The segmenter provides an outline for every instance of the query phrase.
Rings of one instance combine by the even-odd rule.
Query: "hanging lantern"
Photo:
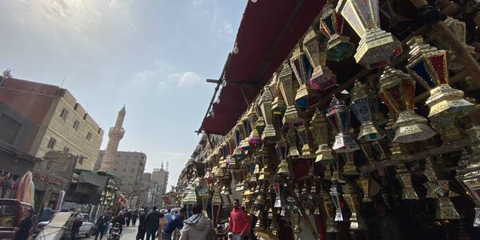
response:
[[[329,122],[337,132],[337,134],[335,137],[335,141],[332,149],[336,152],[350,152],[358,150],[359,148],[354,139],[349,135],[350,125],[350,111],[345,104],[340,102],[334,95],[327,111],[326,116]]]
[[[302,124],[295,127],[300,140],[302,145],[301,154],[301,158],[313,158],[314,156],[311,151],[308,140],[308,135],[307,129],[305,124]]]
[[[336,85],[337,80],[337,76],[326,66],[327,54],[326,49],[326,45],[322,39],[323,37],[319,31],[313,28],[315,27],[310,27],[304,39],[303,44],[303,48],[310,63],[310,64],[314,69],[311,77],[308,82],[312,89],[315,89],[323,91]]]
[[[324,191],[323,190],[321,195],[323,200],[322,208],[323,206],[323,211],[327,219],[326,220],[326,230],[325,230],[327,233],[338,232],[337,225],[332,215],[333,207],[333,203],[328,193]]]
[[[271,92],[268,86],[266,86],[262,95],[260,102],[260,106],[265,122],[266,126],[262,134],[262,140],[272,140],[276,138],[276,132],[273,123],[273,114],[271,108],[273,97]]]
[[[330,138],[327,120],[324,114],[317,109],[316,109],[314,114],[310,123],[310,130],[314,139],[319,145],[315,153],[316,157],[315,162],[320,162],[324,161],[327,163],[334,161],[335,159],[332,153],[332,149],[328,144]]]
[[[419,84],[421,84],[425,89],[430,90],[430,96],[426,101],[426,103],[430,109],[429,118],[444,115],[455,117],[461,117],[466,115],[473,109],[474,105],[463,98],[464,94],[463,91],[452,88],[449,84],[449,75],[447,63],[446,50],[440,50],[424,42],[422,36],[416,36],[406,43],[410,46],[410,57],[407,61],[411,62],[406,66],[409,72]]]
[[[388,29],[397,34],[400,38],[406,33],[407,33],[411,26],[411,20],[402,16],[397,14],[392,4],[392,0],[385,0],[380,6],[380,12],[387,18],[388,18],[389,25]]]
[[[283,135],[278,142],[277,140],[276,146],[275,144],[275,149],[278,156],[281,161],[278,167],[278,169],[277,174],[282,175],[289,176],[290,174],[289,168],[287,160],[287,147],[285,139],[284,140]]]
[[[402,53],[402,45],[392,34],[380,29],[380,24],[378,0],[339,0],[336,10],[342,14],[349,24],[361,38],[356,52],[354,56],[357,63],[368,69],[372,69],[382,67],[389,64]]]
[[[256,127],[256,122],[258,119],[257,115],[254,110],[255,106],[253,104],[249,111],[248,116],[248,120],[252,130],[248,139],[248,142],[251,144],[260,144],[261,142],[261,138],[259,133]]]
[[[345,200],[345,201],[351,212],[351,216],[349,220],[350,222],[350,229],[355,231],[358,230],[365,230],[368,228],[360,215],[360,201],[359,201],[357,192],[355,188],[352,184],[347,184],[343,186],[343,195],[342,195]]]
[[[363,176],[356,180],[356,181],[360,188],[363,194],[363,197],[362,202],[372,202],[372,200],[369,194],[370,194],[370,178]]]
[[[420,141],[428,139],[432,137],[437,133],[427,126],[427,120],[414,112],[415,94],[415,81],[412,80],[409,75],[388,66],[380,77],[379,81],[380,85],[379,94],[380,97],[390,110],[398,114],[398,117],[393,126],[395,130],[395,137],[392,142],[403,143],[408,143]]]
[[[286,106],[285,114],[283,118],[283,123],[291,123],[291,124],[299,122],[300,120],[297,109],[294,103],[295,99],[295,92],[293,84],[293,77],[292,70],[288,62],[284,62],[283,67],[278,77],[279,81],[279,86],[281,94],[285,102]]]
[[[268,85],[273,95],[274,99],[272,103],[272,110],[274,115],[283,115],[286,109],[286,105],[283,98],[280,90],[278,77],[276,72],[272,74],[272,78],[269,85]]]
[[[338,153],[343,159],[345,163],[344,167],[343,165],[342,173],[345,175],[352,176],[357,176],[361,174],[356,170],[356,167],[354,163],[354,152],[341,152],[343,153]]]
[[[419,199],[417,194],[414,189],[412,183],[411,176],[410,172],[406,169],[403,163],[399,163],[396,167],[396,176],[397,178],[400,182],[403,188],[402,192],[403,190],[402,199],[409,200],[417,200]]]
[[[261,97],[258,97],[253,105],[257,116],[257,120],[255,123],[255,129],[259,132],[257,133],[261,136],[266,125],[265,126],[265,122],[261,109]]]
[[[344,20],[341,14],[337,13],[330,2],[327,1],[322,10],[322,15],[320,19],[320,31],[329,39],[327,49],[327,60],[332,61],[339,62],[349,57],[353,54],[354,44],[349,41],[349,37],[342,35],[344,23]]]
[[[314,97],[316,95],[308,84],[308,82],[312,74],[313,69],[303,51],[301,44],[296,46],[296,47],[290,59],[291,68],[298,82],[299,86],[298,90],[297,90],[295,95],[294,100],[296,107],[301,108],[307,108],[310,106],[310,102]]]
[[[378,102],[376,97],[370,91],[365,84],[363,84],[356,80],[353,88],[351,92],[350,91],[351,101],[350,108],[354,114],[361,124],[359,133],[358,140],[367,141],[375,141],[380,139],[385,136],[374,124]]]
[[[296,159],[300,157],[300,154],[297,148],[297,144],[295,130],[292,128],[290,128],[287,133],[287,142],[289,146],[288,154],[287,157],[291,159]]]
[[[341,222],[343,221],[343,217],[341,208],[340,195],[341,195],[338,191],[337,186],[335,183],[331,185],[330,192],[330,196],[335,206],[335,222]]]

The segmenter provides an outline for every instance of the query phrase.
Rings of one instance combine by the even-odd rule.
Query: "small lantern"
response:
[[[355,188],[352,184],[347,184],[343,186],[343,197],[349,208],[351,212],[351,216],[349,220],[350,222],[350,229],[355,231],[358,230],[365,230],[368,228],[360,215],[360,203],[358,194]]]
[[[344,23],[344,20],[341,14],[337,13],[330,2],[327,1],[322,10],[322,15],[320,19],[320,31],[329,39],[327,49],[327,60],[332,61],[339,62],[349,57],[353,54],[354,44],[349,41],[349,37],[342,35]]]
[[[294,74],[298,82],[299,86],[298,90],[296,92],[294,100],[295,104],[298,108],[308,108],[311,103],[311,99],[314,99],[315,94],[316,95],[308,84],[308,82],[312,74],[313,69],[304,53],[301,45],[299,43],[296,47],[290,59],[290,64]]]
[[[414,189],[412,183],[411,176],[410,172],[406,169],[403,163],[398,163],[396,167],[396,176],[397,178],[400,182],[403,188],[402,192],[403,190],[402,199],[409,200],[417,200],[419,199],[417,194]]]
[[[344,167],[343,165],[342,173],[345,175],[352,176],[357,176],[361,174],[356,170],[356,167],[354,163],[354,152],[341,152],[343,153],[338,153],[343,159],[345,163]]]
[[[420,141],[428,139],[434,136],[436,132],[426,125],[428,120],[414,113],[415,93],[415,81],[412,80],[409,75],[395,69],[387,67],[380,77],[379,82],[380,83],[379,96],[388,107],[392,111],[398,114],[398,117],[393,126],[395,130],[395,137],[392,142],[404,143],[408,143]]]
[[[323,91],[336,85],[337,80],[337,76],[326,66],[327,55],[326,50],[326,45],[322,35],[317,30],[312,27],[310,27],[304,39],[303,43],[303,47],[310,63],[314,69],[311,77],[308,82],[312,89],[315,89]]]
[[[269,86],[274,98],[273,102],[272,103],[272,110],[274,115],[283,115],[286,109],[286,105],[283,98],[282,99],[282,94],[280,89],[279,82],[276,71],[272,76]]]
[[[285,114],[283,118],[283,123],[296,123],[300,121],[298,114],[298,110],[296,109],[295,102],[295,90],[293,84],[293,77],[292,70],[290,66],[287,62],[284,62],[283,67],[279,75],[279,85],[280,91],[282,95],[286,105],[286,109]]]
[[[248,120],[252,130],[248,139],[248,142],[251,144],[260,144],[261,142],[261,138],[259,133],[256,127],[256,122],[258,119],[257,115],[254,110],[254,104],[250,109],[248,115]]]
[[[305,124],[302,124],[295,127],[300,140],[302,145],[301,154],[301,158],[313,158],[314,156],[310,148],[308,140],[308,133]]]
[[[333,156],[331,147],[328,144],[330,138],[327,120],[324,114],[317,109],[316,109],[314,114],[310,123],[310,130],[315,140],[319,145],[315,153],[316,157],[316,162],[320,162],[324,161],[327,163],[335,160],[334,156]]]
[[[341,207],[341,203],[340,198],[341,194],[338,191],[336,183],[333,183],[330,189],[330,196],[335,206],[335,222],[340,222],[344,221],[343,218]]]
[[[380,139],[385,136],[374,124],[378,102],[376,97],[371,92],[366,85],[361,83],[357,80],[354,85],[353,90],[350,92],[351,100],[350,108],[354,114],[361,124],[359,133],[358,140],[367,141],[375,141]]]
[[[337,131],[337,135],[335,137],[335,142],[332,149],[336,152],[350,152],[360,150],[354,139],[349,135],[350,125],[350,111],[345,104],[340,102],[334,95],[332,101],[328,109],[326,115],[329,122],[335,129]]]
[[[278,156],[281,161],[278,167],[278,170],[276,174],[289,176],[290,174],[289,166],[287,160],[287,147],[285,139],[284,140],[283,135],[278,142],[277,140],[276,146],[275,144],[275,149]]]
[[[425,88],[430,91],[430,96],[426,101],[426,103],[430,109],[429,118],[441,115],[445,115],[455,117],[461,117],[466,115],[473,109],[474,105],[463,98],[464,94],[463,91],[452,88],[449,84],[449,75],[447,63],[446,50],[440,50],[424,42],[421,36],[414,37],[407,43],[410,47],[410,52],[411,57],[407,60],[410,62],[407,66],[409,73],[413,76],[415,80]]]
[[[326,220],[326,230],[325,230],[327,233],[338,232],[337,225],[332,214],[333,208],[333,203],[328,193],[324,191],[323,190],[321,195],[323,200],[322,208],[323,206],[323,211],[327,219]]]
[[[287,157],[291,159],[296,159],[300,157],[300,154],[297,148],[297,144],[295,130],[292,128],[290,128],[287,133],[287,142],[289,146],[288,154]]]
[[[273,96],[268,86],[266,86],[262,95],[260,103],[260,107],[265,121],[266,126],[262,134],[262,140],[271,140],[276,138],[276,132],[273,123],[273,118],[272,107],[271,107],[273,99]]]
[[[356,181],[360,188],[363,194],[363,197],[362,202],[372,202],[372,200],[369,194],[370,194],[370,178],[363,176],[356,180]]]
[[[378,0],[339,0],[336,10],[342,14],[349,24],[361,38],[355,55],[354,56],[357,63],[368,69],[380,68],[389,64],[402,53],[402,45],[392,34],[380,29],[380,24]]]

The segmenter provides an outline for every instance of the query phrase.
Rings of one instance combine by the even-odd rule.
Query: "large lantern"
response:
[[[354,139],[349,135],[350,125],[350,111],[346,105],[338,100],[334,95],[327,111],[326,115],[329,122],[334,128],[338,134],[335,137],[335,141],[333,146],[333,150],[338,153],[343,152],[350,152],[360,150]]]
[[[297,45],[290,59],[290,64],[297,81],[298,81],[299,87],[296,92],[294,99],[296,106],[300,108],[307,108],[310,104],[310,100],[315,94],[311,88],[308,84],[308,80],[309,80],[312,74],[313,69],[304,53],[301,45]]]
[[[284,62],[283,67],[280,73],[278,78],[280,91],[284,101],[286,105],[285,115],[284,113],[283,123],[296,123],[300,121],[297,110],[295,104],[295,95],[293,83],[293,75],[292,70],[290,66],[287,62]]]
[[[385,136],[374,124],[378,102],[376,96],[373,95],[366,85],[359,82],[356,80],[352,91],[350,92],[351,100],[350,108],[356,117],[361,123],[359,135],[357,140],[368,141],[375,141],[380,139]]]
[[[415,81],[412,80],[409,75],[395,69],[387,67],[379,79],[380,87],[379,92],[379,96],[392,112],[397,113],[398,117],[393,126],[395,130],[395,137],[392,142],[404,143],[408,143],[420,141],[428,139],[434,136],[437,133],[427,126],[427,119],[418,115],[414,112],[415,94]]]
[[[276,137],[276,132],[273,123],[273,116],[272,107],[273,96],[268,86],[266,86],[262,95],[260,102],[260,106],[264,120],[266,125],[264,130],[263,131],[262,136],[262,140],[268,140],[275,139]]]
[[[344,20],[341,14],[337,13],[330,2],[327,1],[323,8],[322,13],[320,20],[320,31],[329,39],[327,49],[327,60],[332,61],[339,62],[349,57],[353,54],[354,44],[349,41],[349,37],[342,35],[344,23]]]
[[[361,38],[355,55],[354,55],[356,62],[368,69],[372,69],[382,67],[387,65],[402,53],[402,45],[392,34],[380,29],[380,21],[378,0],[339,0],[336,10],[342,14],[349,24]]]
[[[311,26],[305,37],[303,42],[303,46],[307,57],[311,65],[314,69],[311,77],[309,80],[309,85],[314,89],[323,91],[336,85],[337,80],[337,76],[326,66],[327,55],[326,48],[327,47],[323,40],[323,36],[315,28]]]
[[[440,50],[424,42],[421,36],[414,37],[407,43],[410,47],[410,52],[411,57],[407,60],[410,62],[407,66],[409,72],[419,84],[421,84],[425,89],[430,90],[430,96],[426,101],[426,103],[430,108],[429,118],[444,115],[456,117],[464,116],[473,109],[474,105],[463,98],[464,94],[463,91],[452,88],[449,84],[449,75],[447,63],[447,56],[445,50]]]

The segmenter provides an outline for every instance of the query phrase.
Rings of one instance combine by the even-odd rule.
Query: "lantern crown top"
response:
[[[412,82],[414,82],[410,75],[399,70],[391,67],[387,66],[384,71],[381,75],[379,79],[379,82],[381,86],[388,85],[388,84],[393,82],[396,80],[407,79],[411,81]]]
[[[322,113],[318,108],[316,109],[311,121],[310,122],[311,125],[314,125],[314,123],[321,122],[326,122],[326,118],[324,114],[325,113]]]
[[[370,92],[370,91],[369,87],[365,84],[361,83],[359,80],[355,80],[353,89],[352,90],[350,93],[351,98],[352,100],[356,100],[362,98],[368,97]]]
[[[286,61],[284,61],[283,66],[281,72],[280,70],[279,78],[283,78],[287,76],[291,76],[292,74],[292,70],[289,63]]]

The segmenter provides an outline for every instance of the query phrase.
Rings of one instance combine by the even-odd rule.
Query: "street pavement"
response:
[[[135,240],[136,235],[138,227],[139,226],[132,227],[134,226],[129,226],[131,227],[124,227],[123,234],[122,232],[121,240]],[[89,238],[81,238],[79,239],[86,240],[92,240],[96,237],[92,236]],[[103,240],[107,240],[107,236],[104,236]],[[100,238],[101,237],[97,238],[100,239]]]

